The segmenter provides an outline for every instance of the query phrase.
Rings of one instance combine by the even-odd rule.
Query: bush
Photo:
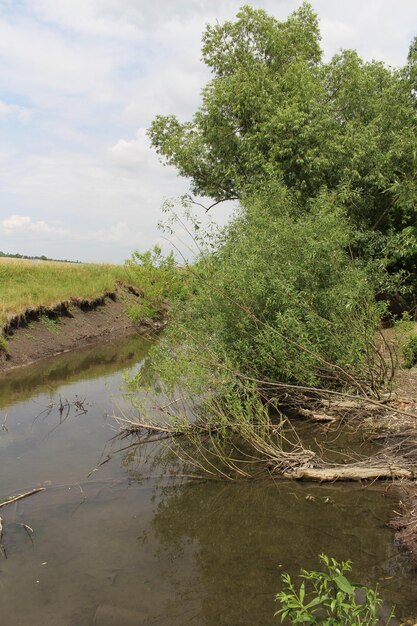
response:
[[[132,283],[139,286],[144,294],[139,307],[129,307],[127,313],[135,322],[144,317],[155,317],[169,298],[170,302],[183,297],[183,288],[184,282],[172,253],[164,257],[161,250],[157,245],[151,250],[141,253],[137,251],[133,253],[130,259],[125,262],[125,267]]]
[[[350,229],[341,211],[335,206],[331,196],[323,194],[311,204],[309,213],[295,218],[296,206],[291,194],[276,185],[273,195],[246,199],[245,207],[218,238],[213,252],[202,255],[192,269],[194,278],[193,295],[177,312],[176,319],[158,350],[160,357],[162,375],[176,372],[182,385],[195,376],[199,365],[206,372],[214,362],[228,363],[228,369],[256,378],[303,385],[353,388],[364,383],[374,365],[372,357],[373,337],[382,312],[375,303],[373,285],[364,267],[347,254]]]

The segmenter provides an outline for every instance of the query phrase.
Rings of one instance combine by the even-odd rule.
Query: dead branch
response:
[[[34,531],[31,527],[24,523],[20,523],[20,526],[24,529],[30,540],[33,548],[34,548],[34,543],[32,535],[33,535]]]
[[[145,432],[148,434],[154,434],[159,433],[164,434],[168,434],[172,435],[176,431],[173,427],[168,424],[163,426],[156,425],[151,422],[138,422],[134,420],[129,420],[125,418],[115,417],[116,421],[121,425],[123,425],[123,431],[127,434],[131,434]]]
[[[39,487],[27,492],[9,498],[4,501],[0,502],[0,508],[15,502],[24,498],[28,497],[45,490],[45,488],[43,487]]]
[[[416,414],[390,405],[385,401],[378,400],[365,396],[361,396],[333,390],[320,388],[316,387],[299,385],[258,379],[238,372],[234,372],[236,378],[257,384],[261,390],[268,390],[271,394],[273,389],[280,389],[284,391],[304,392],[313,394],[319,397],[323,401],[327,396],[336,397],[355,402],[358,409],[365,406],[370,407],[375,407],[375,411],[379,408],[382,411],[405,416],[406,417],[416,418]]]
[[[226,198],[218,200],[214,202],[210,205],[206,206],[199,202],[195,200],[188,194],[187,193],[187,198],[193,205],[198,206],[199,206],[204,209],[206,213],[210,211],[210,209],[211,209],[217,205],[226,201],[235,201],[240,199],[237,197]]]
[[[417,563],[417,496],[415,486],[407,486],[402,489],[402,494],[400,502],[401,508],[401,513],[395,512],[397,516],[388,523],[389,527],[396,531],[396,542],[407,550],[409,556],[414,563]]]
[[[314,422],[323,423],[333,423],[337,422],[341,418],[323,413],[317,413],[311,410],[303,408],[299,408],[297,412],[300,416],[305,418]]]
[[[7,553],[5,547],[3,543],[3,528],[2,519],[0,516],[0,554],[5,558],[7,558]]]
[[[346,481],[379,480],[409,479],[414,479],[414,472],[407,469],[392,465],[387,465],[384,467],[377,467],[352,465],[350,466],[328,467],[314,468],[297,468],[289,472],[284,472],[282,477],[298,480],[303,480],[323,482]]]

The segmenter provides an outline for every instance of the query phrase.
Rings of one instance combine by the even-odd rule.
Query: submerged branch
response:
[[[0,508],[13,503],[17,501],[33,495],[40,492],[45,490],[45,488],[44,487],[40,487],[32,490],[31,491],[8,498],[0,503]]]
[[[167,450],[183,463],[185,467],[197,470],[200,477],[233,480],[257,478],[261,475],[287,479],[319,482],[393,480],[415,480],[414,459],[408,451],[404,449],[404,441],[393,445],[387,445],[381,453],[373,457],[362,457],[357,460],[350,458],[350,463],[343,464],[327,463],[315,452],[305,447],[295,431],[293,438],[287,436],[283,430],[283,426],[290,427],[288,420],[282,420],[278,425],[269,420],[250,423],[229,425],[226,429],[223,427],[190,422],[179,429],[169,424],[159,425],[148,422],[138,422],[122,419],[123,427],[118,437],[123,438],[133,435],[138,439],[132,446],[137,446],[156,441],[164,441]]]

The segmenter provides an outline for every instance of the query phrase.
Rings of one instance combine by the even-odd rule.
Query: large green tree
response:
[[[167,163],[176,166],[180,174],[190,179],[192,192],[210,197],[217,201],[233,198],[242,199],[248,192],[265,191],[279,181],[292,191],[301,210],[307,210],[311,199],[318,196],[323,188],[336,192],[355,228],[363,233],[367,248],[384,248],[386,236],[395,233],[403,238],[398,244],[408,256],[415,257],[417,143],[416,92],[416,39],[412,44],[405,68],[393,69],[378,61],[364,62],[354,50],[344,50],[327,62],[322,61],[318,20],[309,3],[304,4],[282,23],[264,11],[245,6],[239,11],[235,20],[207,27],[203,36],[203,60],[214,75],[202,91],[202,103],[190,121],[181,122],[174,116],[157,116],[149,130],[152,144]]]

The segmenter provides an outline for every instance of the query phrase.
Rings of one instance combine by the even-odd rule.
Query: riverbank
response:
[[[24,365],[71,350],[97,343],[102,343],[135,332],[158,331],[163,326],[164,311],[150,319],[141,314],[141,303],[143,292],[133,271],[126,265],[96,264],[74,264],[63,262],[34,261],[2,258],[0,264],[1,299],[0,306],[0,372]]]
[[[141,293],[132,286],[118,284],[113,291],[105,293],[90,300],[84,299],[72,299],[60,302],[51,307],[42,306],[28,310],[10,319],[7,328],[7,349],[0,353],[0,372],[23,366],[33,362],[81,347],[111,341],[135,332],[143,334],[160,330],[163,325],[163,312],[153,320],[145,319],[135,323],[128,315],[128,310],[140,305]]]
[[[101,297],[105,294],[113,292],[118,283],[135,285],[139,289],[140,285],[136,285],[135,277],[125,265],[95,264],[90,263],[80,264],[74,264],[62,262],[34,261],[1,258],[0,263],[0,283],[1,287],[0,310],[0,328],[7,333],[9,329],[16,325],[16,318],[20,315],[24,321],[27,314],[42,307],[53,309],[60,303],[90,301]]]

